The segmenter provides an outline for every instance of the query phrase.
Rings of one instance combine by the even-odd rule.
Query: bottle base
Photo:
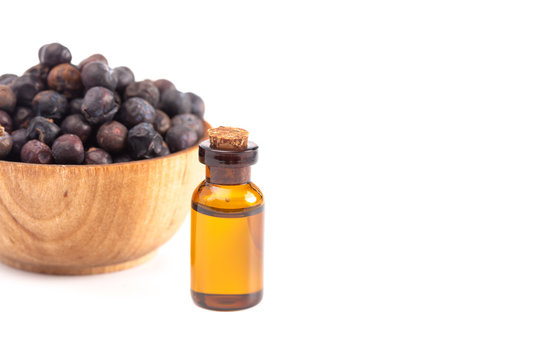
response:
[[[230,311],[247,309],[258,304],[262,299],[263,290],[254,293],[244,294],[209,294],[192,291],[191,292],[194,303],[200,307],[211,310],[222,311]]]

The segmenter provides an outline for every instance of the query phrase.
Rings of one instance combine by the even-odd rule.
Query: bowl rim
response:
[[[197,143],[189,148],[167,155],[149,159],[135,160],[126,162],[105,164],[44,164],[28,163],[17,161],[12,161],[0,160],[0,167],[12,165],[16,166],[29,167],[74,168],[89,168],[104,167],[129,166],[133,166],[133,164],[141,164],[147,162],[161,161],[162,160],[180,156],[192,151],[198,151],[199,144],[208,138],[208,130],[213,127],[205,120],[203,120],[205,124],[205,131],[202,137],[198,141]]]

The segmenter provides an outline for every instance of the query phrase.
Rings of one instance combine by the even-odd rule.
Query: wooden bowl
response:
[[[105,273],[129,268],[147,261],[158,248],[173,236],[182,224],[190,208],[192,192],[204,177],[204,166],[198,162],[198,145],[186,150],[156,159],[105,165],[41,165],[0,161],[0,261],[12,267],[39,273],[73,275]]]

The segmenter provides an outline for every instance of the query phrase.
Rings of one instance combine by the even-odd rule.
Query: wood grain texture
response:
[[[157,248],[171,238],[182,224],[190,208],[192,192],[204,177],[204,166],[198,162],[198,148],[196,146],[184,151],[160,158],[126,163],[103,165],[40,165],[0,161],[0,261],[17,268],[40,273],[78,275],[110,272],[125,269],[139,264],[149,259]]]

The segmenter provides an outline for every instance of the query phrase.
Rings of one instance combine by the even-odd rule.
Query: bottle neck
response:
[[[206,181],[213,184],[224,185],[236,185],[245,184],[250,182],[251,174],[251,166],[241,167],[210,166],[206,166]]]

